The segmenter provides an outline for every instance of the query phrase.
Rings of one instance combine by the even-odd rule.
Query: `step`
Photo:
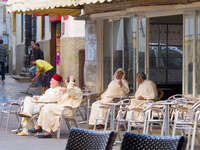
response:
[[[21,71],[20,76],[27,77],[31,77],[31,74],[28,72],[22,72]]]
[[[30,82],[31,81],[31,77],[29,75],[29,77],[17,75],[12,75],[12,79],[13,78],[18,81],[26,82]]]

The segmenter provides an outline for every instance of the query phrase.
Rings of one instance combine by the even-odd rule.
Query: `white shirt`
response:
[[[141,96],[145,99],[156,99],[158,95],[157,88],[154,82],[150,80],[144,80],[144,82],[142,82],[139,86],[139,87],[136,92],[135,95],[136,100],[139,96]]]
[[[60,100],[63,94],[63,92],[59,89],[61,89],[60,85],[59,87],[53,88],[49,88],[49,89],[45,91],[44,95],[40,96],[38,101],[41,102],[56,102]]]

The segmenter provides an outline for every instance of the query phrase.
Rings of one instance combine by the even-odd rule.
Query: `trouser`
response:
[[[40,109],[41,105],[37,104],[34,103],[35,100],[31,97],[26,97],[24,101],[23,109],[23,113],[26,113],[30,115],[31,117],[34,113],[35,114],[40,112]],[[23,130],[24,133],[28,134],[28,129],[32,128],[34,127],[34,123],[32,118],[27,118],[23,117],[21,123]]]
[[[5,80],[5,63],[4,62],[0,62],[1,70],[1,76],[2,80]]]
[[[44,78],[43,76],[42,87],[49,88],[50,88],[50,81],[52,77],[55,73],[54,69],[52,69],[46,72],[45,73]]]
[[[35,65],[33,66],[29,69],[29,72],[31,72],[32,76],[35,77],[37,70],[36,66]],[[34,85],[38,85],[39,81],[39,77],[37,78],[36,79],[34,83]]]

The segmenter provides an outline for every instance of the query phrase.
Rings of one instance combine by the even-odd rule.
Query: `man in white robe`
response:
[[[74,79],[71,75],[70,78],[70,83],[69,81],[65,82],[66,84],[66,92],[62,97],[61,99],[57,101],[57,104],[48,104],[44,106],[41,110],[35,129],[36,130],[42,129],[45,132],[42,134],[35,135],[39,138],[50,138],[51,136],[51,132],[53,132],[57,131],[60,125],[60,119],[61,115],[63,115],[67,117],[75,117],[76,109],[78,108],[82,101],[82,92],[80,88],[76,86],[75,85]]]
[[[113,99],[112,97],[122,96],[126,96],[129,92],[129,88],[128,83],[125,79],[125,73],[123,69],[119,68],[115,73],[114,75],[114,79],[112,80],[108,86],[108,87],[105,92],[101,95],[101,100],[97,101],[92,104],[90,116],[89,121],[89,127],[91,130],[94,126],[95,122],[97,116],[96,115],[98,110],[98,116],[100,116],[102,118],[106,118],[106,116],[108,109],[104,108],[100,108],[101,104],[98,103],[100,102],[107,103],[111,103]],[[99,129],[104,128],[104,124],[105,120],[98,120],[97,124],[97,129]]]
[[[131,103],[128,108],[130,110],[137,107],[138,105],[143,103],[147,100],[156,100],[158,95],[157,87],[155,83],[153,81],[149,80],[146,79],[146,75],[142,72],[137,74],[136,80],[139,84],[139,86],[135,94],[135,99],[133,99],[132,98]],[[140,115],[139,112],[138,113],[134,113],[134,116],[136,120],[143,119],[143,116]],[[127,114],[126,118],[127,120],[130,119],[131,113],[130,115],[130,111],[128,111]]]
[[[60,83],[62,79],[62,78],[60,75],[56,74],[55,73],[50,82],[50,87],[49,89],[45,91],[44,95],[40,96],[26,97],[24,101],[23,108],[23,112],[18,115],[22,117],[23,117],[21,123],[23,129],[24,130],[16,135],[19,136],[27,136],[28,134],[28,129],[30,129],[34,127],[33,118],[32,120],[32,115],[39,113],[42,106],[47,102],[55,102],[55,103],[59,100],[60,100],[63,94],[63,91],[61,90]],[[37,102],[39,103],[36,103]]]

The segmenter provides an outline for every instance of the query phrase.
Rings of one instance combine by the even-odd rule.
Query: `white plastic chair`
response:
[[[199,113],[197,113],[197,109],[200,105],[200,102],[196,102],[195,104],[191,106],[192,105],[187,105],[187,103],[177,103],[177,108],[175,113],[175,117],[174,121],[172,137],[176,135],[176,131],[177,129],[182,131],[182,134],[185,135],[187,134],[188,138],[188,143],[186,149],[188,150],[190,145],[191,145],[191,150],[193,150],[194,146],[195,137],[192,138],[192,142],[191,139],[191,133],[193,130],[193,135],[197,134],[196,133],[196,131],[198,120],[197,115],[199,115]]]
[[[64,110],[63,109],[62,114],[59,119],[60,119],[60,125],[57,131],[57,138],[59,139],[60,138],[61,128],[61,123],[64,122],[66,123],[68,130],[70,130],[72,126],[71,123],[73,122],[76,128],[77,126],[78,128],[78,124],[76,118],[76,112],[78,109],[78,107],[74,108],[70,106],[64,106]],[[70,110],[74,112],[74,116],[70,116],[70,117],[64,115],[64,112],[66,109]]]
[[[0,113],[1,113],[0,118],[0,128],[2,128],[3,123],[6,118],[6,127],[5,125],[6,132],[7,132],[9,124],[11,119],[11,115],[14,115],[17,121],[17,125],[18,125],[17,129],[21,128],[20,127],[20,117],[18,115],[19,111],[20,112],[23,101],[23,98],[19,98],[18,100],[10,101],[2,103],[2,105]]]

